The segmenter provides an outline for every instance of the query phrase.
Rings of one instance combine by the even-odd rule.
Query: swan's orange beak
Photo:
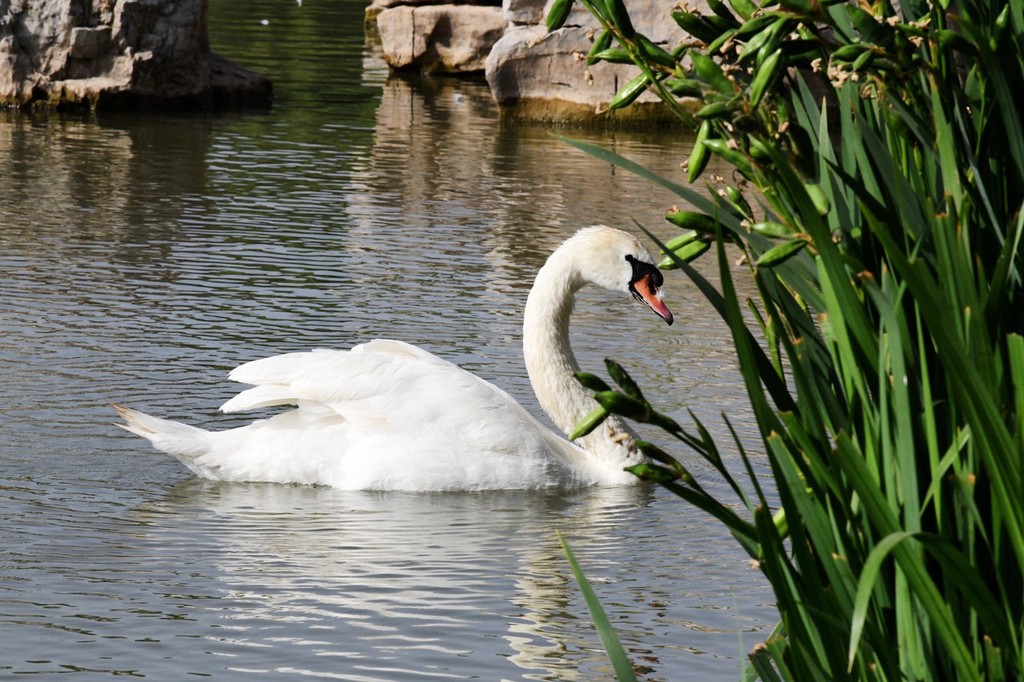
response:
[[[642,301],[670,325],[672,324],[674,319],[672,314],[663,301],[663,294],[654,281],[654,273],[647,273],[634,282],[631,287],[636,298]]]

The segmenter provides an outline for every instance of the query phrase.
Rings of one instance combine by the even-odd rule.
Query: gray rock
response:
[[[503,0],[502,5],[503,15],[510,24],[523,25],[533,25],[544,24],[546,4],[545,0]]]
[[[71,38],[69,56],[76,59],[94,59],[106,53],[110,47],[111,29],[108,25],[103,27],[76,27],[71,30]]]
[[[188,106],[269,106],[273,93],[267,78],[238,67],[209,52],[207,21],[209,0],[100,0],[92,3],[79,0],[38,0],[29,4],[21,0],[0,0],[0,105],[61,105],[71,103],[99,106],[179,105]]]

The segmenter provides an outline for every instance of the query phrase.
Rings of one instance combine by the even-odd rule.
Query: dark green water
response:
[[[114,400],[214,429],[246,421],[215,410],[235,389],[224,377],[233,366],[264,355],[391,337],[417,343],[499,384],[539,415],[520,359],[520,315],[532,277],[550,249],[579,226],[600,222],[629,228],[634,219],[670,237],[660,218],[672,200],[640,180],[572,150],[542,128],[502,126],[482,84],[441,79],[393,80],[363,35],[361,2],[214,1],[210,18],[213,48],[273,78],[279,100],[269,113],[218,115],[3,116],[0,120],[0,416],[0,676],[76,674],[92,679],[118,674],[151,678],[409,680],[414,678],[600,680],[612,676],[554,534],[561,530],[582,560],[625,644],[648,680],[736,679],[742,655],[768,632],[771,595],[732,542],[712,522],[660,491],[608,489],[573,493],[457,495],[368,494],[289,486],[204,484],[143,442],[111,426]],[[666,297],[678,320],[668,329],[641,307],[597,293],[584,295],[574,320],[574,342],[583,365],[599,370],[603,356],[617,357],[681,420],[689,407],[721,430],[720,411],[743,423],[743,398],[724,331],[681,276],[669,274]],[[676,173],[686,148],[651,134],[591,137],[666,174]]]

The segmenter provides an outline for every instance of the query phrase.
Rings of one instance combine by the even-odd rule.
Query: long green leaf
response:
[[[609,656],[618,682],[635,682],[636,678],[633,667],[594,591],[562,535],[558,532],[558,538],[574,576],[578,583],[596,629]]]
[[[1013,383],[1016,408],[1016,440],[1018,447],[1018,451],[1024,451],[1024,339],[1021,335],[1013,334],[1008,337],[1008,344],[1011,374]]]
[[[852,671],[864,627],[870,598],[880,577],[881,565],[884,560],[900,542],[912,537],[912,534],[905,532],[896,532],[888,535],[874,546],[861,569],[853,606],[848,655],[848,663],[847,672]]]

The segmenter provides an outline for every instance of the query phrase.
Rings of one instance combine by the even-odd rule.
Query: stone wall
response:
[[[485,75],[494,99],[506,117],[562,123],[611,125],[674,121],[673,117],[654,95],[647,93],[628,108],[610,112],[606,107],[621,87],[638,74],[636,66],[599,63],[588,66],[584,58],[599,31],[599,23],[578,3],[561,29],[549,33],[544,22],[552,0],[503,0],[502,7],[467,4],[424,4],[430,0],[375,0],[367,10],[368,23],[376,19],[386,60],[394,68]],[[670,51],[687,37],[671,18],[672,0],[626,0],[635,29]],[[440,64],[435,55],[442,48],[463,54],[459,64]],[[491,28],[483,40],[469,29],[483,24],[474,13],[485,11]],[[441,24],[449,29],[441,35],[431,27]],[[706,5],[698,0],[698,9],[706,9]],[[475,59],[465,55],[476,53]]]
[[[0,0],[0,105],[15,106],[37,105],[142,106],[162,105],[226,107],[233,106],[269,106],[273,92],[267,79],[217,56],[209,51],[207,24],[208,0]]]

